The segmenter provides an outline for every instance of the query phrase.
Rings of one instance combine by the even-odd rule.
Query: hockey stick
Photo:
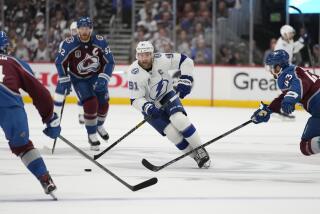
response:
[[[116,145],[121,142],[121,141],[132,133],[140,127],[146,122],[151,119],[151,115],[148,116],[134,127],[122,136],[108,147],[98,154],[94,155],[94,160],[96,160],[106,153],[108,151],[114,147]],[[161,107],[162,109],[169,105],[169,103],[170,103],[177,98],[178,98],[179,94],[177,94],[174,96],[167,102]]]
[[[310,61],[311,66],[313,70],[313,74],[315,74],[314,58],[313,57],[311,53],[311,52],[308,42],[306,45],[309,59]],[[301,22],[302,23],[302,27],[303,27],[305,31],[306,29],[305,27],[304,16],[301,10],[298,8],[294,6],[290,5],[289,8],[291,8],[295,10],[299,13]]]
[[[151,186],[157,183],[158,179],[155,177],[152,178],[148,180],[142,182],[138,184],[133,186],[129,184],[116,175],[98,162],[96,161],[86,153],[79,148],[73,144],[68,140],[62,136],[60,134],[59,138],[75,150],[87,159],[89,160],[101,169],[110,175],[121,183],[128,188],[133,191],[137,191],[144,188]]]
[[[61,122],[63,113],[65,104],[66,97],[66,93],[65,91],[64,98],[64,102],[63,100],[62,107],[60,117],[60,124]],[[52,155],[54,153],[57,140],[57,138],[55,138],[52,149],[51,153],[52,151]]]
[[[210,144],[232,133],[239,129],[243,128],[244,127],[252,122],[252,120],[250,120],[236,127],[221,135],[213,139],[198,147],[170,161],[165,164],[160,166],[156,166],[150,163],[148,160],[144,159],[142,160],[142,164],[148,169],[152,171],[156,172],[172,164],[189,155],[199,149],[205,147]]]

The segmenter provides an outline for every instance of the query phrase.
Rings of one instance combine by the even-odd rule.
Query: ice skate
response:
[[[85,122],[84,118],[84,114],[80,114],[78,115],[79,123],[80,124],[84,124]]]
[[[109,136],[107,132],[103,126],[102,124],[101,126],[99,126],[97,127],[97,131],[101,138],[105,140],[106,142],[109,138]]]
[[[273,113],[273,117],[274,117],[278,118],[283,121],[294,122],[295,120],[295,115],[291,114],[287,114],[283,112],[278,113],[274,114]]]
[[[100,142],[97,137],[96,133],[94,134],[90,134],[88,137],[88,141],[90,145],[90,149],[93,151],[98,151],[100,150],[99,145],[100,147]]]
[[[40,177],[39,176],[39,180],[43,188],[45,193],[49,195],[55,200],[57,200],[57,198],[54,193],[55,192],[57,188],[52,179],[50,175],[48,174],[50,173],[46,173],[46,174]]]
[[[206,148],[200,148],[193,153],[195,154],[193,158],[194,158],[194,159],[197,163],[199,168],[209,168],[210,166],[211,161],[208,153],[205,149]]]

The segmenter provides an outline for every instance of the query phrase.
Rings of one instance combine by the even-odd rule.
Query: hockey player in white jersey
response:
[[[285,25],[281,27],[280,32],[281,36],[277,41],[276,45],[275,46],[275,50],[283,49],[284,50],[289,54],[289,63],[292,64],[292,58],[294,53],[298,53],[304,46],[304,44],[307,38],[307,34],[304,35],[304,39],[303,37],[301,37],[296,41],[293,40],[294,34],[295,36],[295,31],[293,27],[289,25]]]
[[[136,50],[136,60],[129,66],[128,85],[132,107],[143,113],[144,117],[151,116],[148,123],[156,129],[161,134],[169,139],[180,150],[185,153],[201,145],[201,140],[197,131],[193,124],[189,120],[185,111],[177,95],[182,99],[190,93],[192,88],[193,82],[194,65],[192,60],[183,54],[173,53],[154,53],[153,45],[148,41],[143,41],[138,43]],[[207,152],[204,148],[200,148],[191,155],[197,163],[199,168],[208,168],[210,165],[210,158]],[[181,70],[181,75],[177,83],[176,92],[174,91],[172,78],[167,71],[175,69]],[[161,108],[165,103],[169,104]]]

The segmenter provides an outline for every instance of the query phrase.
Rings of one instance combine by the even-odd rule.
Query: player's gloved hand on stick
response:
[[[63,91],[66,95],[70,94],[71,90],[71,83],[70,76],[66,76],[62,77],[59,77],[58,83],[57,87],[60,87],[61,91]]]
[[[148,102],[143,106],[143,110],[145,114],[152,117],[153,118],[158,118],[161,114],[161,110],[156,107],[152,102]]]
[[[94,85],[94,91],[98,93],[106,93],[107,91],[107,86],[109,77],[105,74],[104,73],[100,73],[97,80],[96,81]]]
[[[53,113],[52,117],[48,123],[46,124],[47,126],[43,131],[47,136],[54,139],[58,137],[60,134],[61,130],[60,123],[60,119],[56,113]]]
[[[253,123],[257,124],[263,122],[268,122],[268,121],[270,118],[270,116],[272,112],[267,105],[261,102],[259,109],[255,111],[253,115],[251,117],[251,121],[252,119]]]
[[[185,75],[181,75],[178,81],[177,88],[176,86],[176,90],[179,94],[179,97],[182,99],[191,92],[193,82],[193,78],[191,76]]]
[[[281,109],[283,112],[287,114],[291,114],[295,109],[296,99],[293,97],[289,96],[285,96],[281,103]]]

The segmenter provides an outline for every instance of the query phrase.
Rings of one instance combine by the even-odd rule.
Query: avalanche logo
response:
[[[150,89],[150,93],[149,97],[153,100],[155,100],[159,97],[160,97],[166,93],[168,88],[168,85],[169,81],[167,80],[161,79],[163,80],[160,80],[157,84],[153,85]]]
[[[98,69],[100,65],[99,60],[100,59],[96,56],[92,56],[88,54],[87,53],[85,59],[83,59],[77,66],[78,73],[83,75],[88,74],[92,72],[97,72]]]

